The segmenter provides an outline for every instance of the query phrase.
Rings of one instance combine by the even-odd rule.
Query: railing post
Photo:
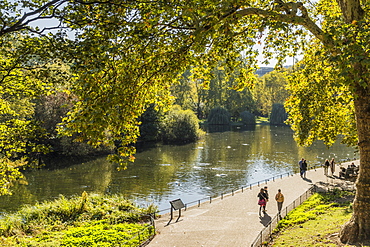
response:
[[[262,237],[263,237],[262,231],[260,232],[260,237],[261,243],[260,243],[262,247],[263,241]]]

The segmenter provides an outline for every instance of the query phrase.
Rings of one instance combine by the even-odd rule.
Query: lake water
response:
[[[289,127],[278,127],[266,125],[258,125],[252,129],[209,133],[201,140],[196,143],[178,146],[172,145],[159,145],[148,150],[137,153],[135,163],[129,165],[127,170],[117,171],[116,166],[106,161],[105,156],[92,161],[71,165],[66,168],[49,170],[42,169],[25,172],[27,185],[23,184],[15,185],[13,196],[1,196],[0,201],[0,212],[13,211],[25,204],[33,204],[47,200],[51,200],[62,195],[66,196],[79,195],[84,191],[91,193],[122,193],[140,205],[146,206],[150,204],[156,204],[162,210],[170,207],[169,201],[179,198],[185,203],[202,199],[211,196],[218,196],[222,193],[275,176],[289,172],[298,172],[298,161],[303,157],[307,159],[309,165],[322,164],[326,158],[335,158],[337,161],[358,158],[355,149],[342,144],[337,143],[329,149],[321,142],[317,142],[310,147],[298,147],[292,137],[293,133]],[[59,159],[59,163],[64,161]]]

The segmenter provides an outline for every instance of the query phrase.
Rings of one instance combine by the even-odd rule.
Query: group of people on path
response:
[[[259,216],[261,216],[261,211],[265,214],[267,210],[266,211],[266,206],[269,199],[268,188],[266,185],[265,187],[260,189],[260,191],[257,196],[259,200],[258,201],[258,205],[260,206],[259,211]],[[284,200],[284,195],[282,194],[280,189],[278,189],[278,193],[275,195],[275,199],[277,202],[278,212],[279,216],[280,214]]]
[[[266,185],[265,187],[260,189],[260,191],[257,196],[258,198],[258,205],[260,206],[259,210],[259,214],[261,217],[261,211],[265,214],[267,210],[266,211],[266,206],[269,199],[268,188]],[[324,173],[327,177],[328,176],[328,172],[330,167],[331,174],[334,175],[335,169],[335,162],[333,157],[332,159],[329,163],[329,159],[326,159],[326,160],[324,164]],[[282,194],[280,189],[278,189],[278,191],[276,195],[275,194],[275,199],[277,203],[278,211],[279,216],[280,214],[284,200],[284,195]],[[302,178],[306,178],[306,174],[308,166],[307,163],[306,159],[303,158],[299,161],[300,175]]]
[[[327,176],[328,176],[328,172],[330,167],[331,174],[333,177],[335,170],[335,162],[333,157],[332,159],[329,163],[329,159],[326,159],[324,165],[324,175]]]
[[[334,158],[332,158],[330,162],[329,159],[326,159],[323,166],[324,166],[324,174],[325,176],[329,176],[329,169],[330,167],[331,174],[333,177],[335,170],[335,163],[336,165]],[[308,167],[306,159],[303,158],[298,162],[300,170],[300,175],[302,178],[306,178],[307,167]]]

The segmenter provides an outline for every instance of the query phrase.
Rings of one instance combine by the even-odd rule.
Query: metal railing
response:
[[[216,196],[205,197],[194,201],[184,203],[185,205],[185,210],[186,210],[191,206],[195,206],[196,204],[199,208],[202,203],[207,202],[212,203],[212,200],[220,198],[222,200],[224,197],[229,196],[234,196],[235,193],[239,192],[243,192],[248,189],[252,189],[252,187],[256,185],[259,186],[263,184],[267,184],[270,181],[274,181],[278,179],[282,179],[284,177],[292,176],[296,173],[292,172],[288,172],[282,174],[271,177],[267,179],[261,180],[257,182],[251,183],[241,187],[234,189],[230,191],[225,191],[220,194]],[[170,208],[160,210],[155,213],[158,214],[162,214],[167,211],[168,212],[172,209]],[[311,168],[316,170],[316,167]]]
[[[155,216],[154,214],[148,214],[140,216],[143,218],[148,220],[143,221],[149,225],[142,230],[138,232],[131,238],[120,244],[124,246],[146,246],[154,237],[156,233],[155,222],[154,220]]]
[[[263,230],[260,231],[260,232],[254,241],[251,245],[251,247],[258,247],[263,246],[266,241],[270,240],[270,238],[279,221],[283,218],[291,211],[300,205],[312,195],[314,194],[316,190],[316,186],[314,184],[312,187],[307,190],[307,191],[294,201],[283,209],[282,210],[280,215],[278,214],[275,215]]]

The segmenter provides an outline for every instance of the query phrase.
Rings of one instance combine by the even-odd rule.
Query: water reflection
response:
[[[244,185],[287,172],[298,171],[298,160],[303,157],[311,164],[323,163],[324,159],[333,157],[337,160],[358,158],[354,153],[354,149],[338,143],[328,150],[321,142],[317,142],[309,148],[297,147],[292,137],[292,131],[287,127],[257,126],[251,130],[244,130],[208,133],[203,140],[196,143],[180,146],[160,145],[137,154],[136,161],[124,171],[117,171],[115,166],[106,161],[104,157],[92,161],[70,166],[65,168],[50,170],[37,170],[25,173],[29,185],[17,185],[14,189],[14,195],[1,197],[0,207],[2,211],[14,210],[25,204],[31,204],[55,198],[62,194],[66,196],[80,194],[84,191],[91,193],[121,193],[143,205],[154,203],[161,209],[169,208],[169,201],[180,198],[185,202],[193,201],[210,196],[216,196],[223,192],[238,188]]]

